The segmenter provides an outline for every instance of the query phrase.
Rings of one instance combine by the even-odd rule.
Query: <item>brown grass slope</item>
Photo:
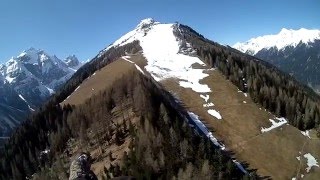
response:
[[[231,82],[225,79],[218,70],[213,71],[208,71],[210,76],[204,79],[202,83],[206,84],[213,90],[210,94],[210,100],[215,104],[214,109],[219,111],[223,118],[222,120],[218,120],[207,113],[207,109],[203,107],[204,101],[198,94],[189,89],[185,89],[179,86],[176,80],[172,79],[164,82],[163,83],[167,89],[172,92],[176,92],[187,108],[191,111],[199,115],[207,125],[213,129],[214,133],[219,139],[223,141],[228,149],[235,153],[236,158],[243,162],[247,162],[251,168],[258,168],[258,174],[265,176],[269,176],[274,179],[290,179],[296,176],[300,177],[300,174],[306,174],[306,162],[300,163],[296,158],[300,153],[311,153],[316,159],[320,159],[320,141],[315,135],[310,139],[302,135],[298,129],[290,125],[285,125],[265,133],[261,134],[261,127],[269,127],[271,124],[268,119],[275,116],[266,111],[252,101],[249,97],[245,97],[242,92],[238,92],[238,88],[234,86]],[[312,177],[320,178],[320,169],[315,167],[305,178]]]
[[[125,75],[130,70],[135,68],[134,64],[124,60],[123,58],[119,58],[105,67],[97,71],[92,75],[82,82],[78,89],[71,94],[67,99],[60,104],[62,105],[67,104],[78,105],[84,103],[85,100],[89,98],[110,87],[114,82],[118,80],[118,78]],[[141,66],[145,65],[145,61],[141,60],[140,56],[140,53],[134,55],[129,59],[133,61],[137,64]]]

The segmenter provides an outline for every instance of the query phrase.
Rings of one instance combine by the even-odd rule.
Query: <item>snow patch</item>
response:
[[[199,78],[195,77],[194,79],[188,79],[191,81],[181,81],[180,80],[179,85],[185,88],[191,88],[193,91],[201,93],[210,92],[211,92],[211,90],[207,85],[203,85],[199,83],[197,79]],[[202,79],[201,77],[200,79]]]
[[[209,102],[209,100],[210,96],[207,94],[205,95],[201,94],[200,97],[205,100],[206,103],[202,105],[204,106],[202,107],[212,107],[215,105],[211,102]],[[213,109],[209,109],[208,111],[207,109],[208,114],[209,114],[214,117],[220,120],[221,118],[222,120],[222,118],[221,114],[217,111]]]
[[[40,54],[39,58],[40,62],[43,62],[49,59],[49,57],[45,54]]]
[[[145,75],[144,71],[136,64],[132,61],[126,58],[130,58],[130,56],[123,56],[122,58],[126,61],[135,65],[136,69],[142,73],[144,75]]]
[[[70,98],[70,95],[64,100],[65,101]]]
[[[76,72],[78,70],[70,67],[67,68],[73,72]]]
[[[307,130],[305,131],[300,131],[302,134],[303,135],[311,139],[309,132],[311,131]]]
[[[212,143],[213,143],[217,146],[220,147],[221,150],[225,150],[225,145],[218,142],[218,141],[213,135],[202,122],[199,118],[199,116],[191,112],[188,112],[189,115],[197,127],[210,139]]]
[[[13,83],[16,78],[15,77],[13,78],[9,77],[11,76],[6,76],[5,78],[10,84]]]
[[[222,118],[221,114],[217,111],[212,109],[209,109],[207,112],[211,115],[220,120],[222,119]]]
[[[246,97],[248,97],[248,94],[238,89],[239,90],[236,92],[240,93],[244,93],[242,94]]]
[[[209,95],[202,95],[202,94],[199,96],[205,100],[205,102],[208,102],[209,98]]]
[[[243,166],[242,167],[241,163],[238,162],[238,161],[234,159],[232,160],[236,165],[243,173],[247,174],[247,172]]]
[[[144,75],[145,75],[144,71],[136,64],[135,65],[136,69],[142,73]]]
[[[40,154],[48,154],[50,151],[50,149],[46,149],[42,151],[41,150]]]
[[[19,97],[26,103],[28,107],[31,111],[36,111],[32,108],[31,107],[24,97],[20,94],[19,93]]]
[[[22,52],[21,54],[16,57],[19,58],[20,58],[28,54],[26,52]]]
[[[304,156],[307,160],[307,165],[308,167],[306,169],[307,172],[309,172],[313,166],[318,167],[319,167],[319,165],[317,161],[314,156],[313,156],[309,153],[305,154]]]
[[[123,56],[121,57],[127,60],[132,57],[130,56],[126,55],[128,56]],[[130,60],[129,59],[129,61],[130,61]],[[132,61],[131,60],[131,62],[132,62]]]
[[[50,94],[51,95],[55,93],[56,92],[52,89],[46,86],[45,86],[49,92]]]
[[[213,107],[215,105],[211,102],[205,104],[203,104],[203,107]]]
[[[271,119],[268,120],[273,124],[269,127],[267,128],[262,127],[261,130],[262,133],[266,132],[271,131],[271,130],[281,126],[287,123],[287,120],[284,118],[283,117],[281,118],[276,117],[275,120]]]
[[[129,58],[131,57],[129,56],[124,56],[121,58],[128,62],[134,64],[136,64],[134,62],[128,59]]]
[[[80,84],[74,91],[75,92],[80,88]]]

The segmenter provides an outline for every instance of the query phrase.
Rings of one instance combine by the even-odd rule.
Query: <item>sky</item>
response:
[[[257,36],[278,33],[282,28],[295,29],[303,28],[312,29],[320,29],[320,0],[314,0],[235,0],[179,0],[66,0],[0,0],[0,63],[6,62],[13,56],[19,55],[22,51],[31,47],[41,49],[62,59],[69,55],[74,54],[81,60],[91,59],[101,50],[132,29],[143,19],[150,17],[162,23],[173,23],[177,21],[191,27],[206,37],[221,44],[233,45],[237,42],[242,42]]]

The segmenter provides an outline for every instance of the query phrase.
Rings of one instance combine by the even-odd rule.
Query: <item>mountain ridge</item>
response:
[[[69,56],[62,60],[61,60],[54,55],[50,55],[43,50],[32,47],[23,51],[17,56],[10,59],[6,62],[0,65],[0,88],[3,89],[3,98],[7,98],[2,103],[4,109],[6,105],[18,111],[23,108],[23,113],[18,113],[20,116],[14,115],[14,111],[5,110],[1,111],[0,124],[1,127],[0,134],[6,135],[16,126],[26,117],[26,115],[32,112],[51,96],[66,80],[70,78],[73,73],[82,65],[75,55]],[[15,102],[13,101],[21,102],[14,105],[9,102]],[[12,95],[8,95],[9,91]],[[29,107],[26,110],[25,107]],[[11,130],[6,130],[7,128]],[[7,133],[2,133],[4,131]]]
[[[244,53],[251,54],[249,55],[254,55],[263,49],[268,49],[276,47],[279,51],[287,47],[291,46],[295,48],[299,43],[308,44],[320,39],[320,30],[316,29],[310,29],[301,28],[297,30],[282,28],[280,32],[278,34],[268,35],[259,36],[255,38],[251,38],[251,39],[243,43],[239,42],[233,45],[232,47],[239,50]]]
[[[296,78],[300,82],[313,88],[316,92],[320,93],[320,78],[318,72],[320,68],[320,30],[308,30],[303,28],[299,30],[283,30],[277,35],[270,35],[262,36],[257,38],[253,38],[245,43],[236,43],[233,47],[243,52],[257,57],[274,65],[283,71],[287,73]]]
[[[289,107],[287,100],[281,98],[278,108],[278,113],[273,107],[276,102],[268,101],[263,102],[266,96],[271,100],[270,93],[265,89],[279,88],[281,93],[285,92],[285,96],[305,96],[309,93],[311,99],[318,103],[319,97],[313,93],[313,91],[307,87],[303,86],[293,78],[287,74],[282,72],[277,68],[268,63],[251,56],[240,53],[236,50],[218,44],[205,38],[188,26],[177,23],[166,23],[162,24],[155,23],[155,25],[147,26],[147,31],[141,30],[135,28],[104,49],[91,61],[90,66],[83,66],[87,68],[79,71],[78,77],[85,75],[84,79],[79,81],[75,76],[74,80],[79,82],[67,87],[69,93],[63,91],[64,97],[59,102],[66,100],[63,104],[67,102],[79,102],[74,100],[80,97],[86,96],[90,93],[94,93],[97,87],[91,89],[87,85],[92,83],[91,80],[96,78],[97,74],[90,68],[99,68],[111,66],[121,59],[130,59],[130,61],[138,63],[130,58],[136,56],[136,53],[132,53],[132,49],[136,52],[140,53],[146,59],[141,68],[146,74],[151,73],[150,75],[156,80],[167,82],[174,78],[178,86],[183,89],[190,89],[198,95],[192,96],[192,101],[197,101],[193,98],[202,98],[207,102],[202,106],[207,108],[202,116],[207,118],[220,119],[224,120],[224,114],[220,114],[221,110],[212,101],[207,88],[199,88],[204,91],[198,94],[196,87],[206,87],[198,84],[202,78],[189,76],[188,80],[178,74],[171,75],[173,69],[179,69],[179,66],[185,66],[183,71],[204,71],[203,62],[193,64],[190,68],[190,64],[186,66],[185,62],[169,66],[162,66],[167,61],[176,60],[173,56],[169,56],[171,50],[159,57],[148,57],[148,49],[144,48],[144,44],[157,28],[152,26],[168,27],[164,29],[171,31],[169,36],[175,35],[174,41],[179,42],[179,46],[178,50],[174,47],[175,52],[173,54],[182,54],[200,58],[209,67],[215,72],[214,69],[221,71],[224,76],[239,88],[238,91],[243,92],[247,92],[246,97],[250,95],[254,102],[269,110],[280,117],[284,115],[289,117],[289,123],[304,130],[304,128],[310,129],[312,126],[299,125],[294,121],[302,121],[296,115],[288,116],[292,112],[285,113],[285,107]],[[292,126],[282,126],[288,123],[281,118],[270,117],[270,122],[275,122],[276,125],[269,128],[264,128],[268,123],[263,125],[258,125],[258,132],[264,133],[264,129],[272,129],[277,128],[271,132],[278,132],[282,129],[288,127],[292,131]],[[162,32],[158,34],[159,39],[154,41],[155,45],[151,45],[147,47],[156,51],[155,54],[162,52],[163,48],[160,46],[167,37],[161,35],[166,34]],[[284,172],[278,175],[274,170],[273,176],[280,178],[285,174],[290,172]],[[291,89],[297,89],[297,92],[305,94],[303,95],[291,94]],[[297,129],[293,128],[300,141],[301,133]],[[172,93],[183,91],[175,89],[167,89]],[[289,163],[296,164],[287,158],[285,162]],[[147,67],[152,64],[153,68],[149,71]],[[257,165],[265,170],[273,167],[263,167]],[[242,100],[241,103],[246,104],[248,100]],[[184,49],[190,49],[191,51],[184,52]],[[278,139],[279,137],[275,136],[271,139]],[[278,158],[284,158],[282,153]],[[171,47],[171,42],[166,46]],[[275,146],[279,145],[269,142]],[[86,92],[82,95],[81,96],[81,92]],[[273,133],[269,132],[271,137]],[[184,99],[183,103],[188,100]],[[92,63],[96,63],[95,67]],[[168,72],[170,76],[166,76]],[[252,111],[260,111],[258,109]],[[272,78],[272,83],[269,82]],[[90,72],[89,74],[83,72]],[[182,85],[189,85],[184,87]],[[298,105],[301,107],[305,105]],[[262,152],[261,156],[264,156]],[[158,48],[153,47],[158,46]],[[163,57],[167,58],[161,59]],[[172,85],[167,86],[172,87]]]

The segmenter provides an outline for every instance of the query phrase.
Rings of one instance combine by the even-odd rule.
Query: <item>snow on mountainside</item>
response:
[[[24,51],[16,57],[13,57],[5,63],[0,65],[0,83],[1,95],[4,100],[1,102],[0,111],[0,136],[4,132],[10,132],[4,127],[7,127],[11,129],[20,121],[31,111],[38,107],[64,83],[70,78],[73,74],[82,64],[74,55],[68,57],[64,60],[59,59],[54,55],[50,55],[42,50],[31,48]],[[19,116],[14,115],[15,111],[19,111]],[[6,109],[9,107],[10,111]],[[18,103],[12,103],[14,102],[20,102]],[[26,107],[28,107],[26,111]]]
[[[320,79],[319,75],[320,65],[320,30],[308,30],[303,28],[298,30],[292,30],[282,29],[280,33],[276,35],[267,35],[253,38],[246,42],[242,43],[236,43],[233,47],[245,53],[255,56],[276,66],[283,71],[291,75],[303,84],[307,85],[312,88],[317,92],[320,93]]]
[[[132,42],[138,40],[143,50],[143,54],[148,61],[148,65],[145,67],[157,81],[172,77],[180,79],[180,85],[186,88],[191,88],[195,91],[201,93],[210,92],[210,89],[205,85],[199,84],[199,80],[209,75],[202,72],[203,70],[199,69],[195,69],[191,68],[191,64],[197,63],[203,66],[205,65],[199,58],[186,55],[179,53],[181,48],[180,46],[181,42],[175,37],[174,32],[178,30],[175,24],[162,24],[153,20],[154,19],[149,18],[141,21],[135,29],[126,34],[116,41],[102,52],[106,51],[112,47],[116,47],[124,45]],[[177,67],[177,62],[180,64]]]
[[[113,47],[116,48],[125,45],[134,41],[138,41],[143,51],[143,56],[147,59],[147,64],[144,68],[157,82],[171,78],[178,80],[179,85],[184,88],[190,88],[209,104],[207,112],[208,114],[218,120],[222,120],[223,116],[217,111],[212,102],[209,102],[209,94],[207,94],[212,92],[208,85],[199,82],[210,75],[207,72],[204,68],[206,68],[206,64],[197,57],[193,55],[195,51],[188,42],[183,42],[185,41],[176,36],[176,33],[181,33],[180,24],[166,24],[157,22],[150,18],[141,21],[134,30],[130,31],[105,49],[100,52],[99,56]],[[190,117],[197,128],[203,133],[217,146],[223,150],[226,148],[223,144],[219,142],[198,117],[199,116],[192,112],[188,112]],[[241,164],[236,161],[234,162],[246,173]],[[202,68],[194,68],[195,63]]]
[[[233,48],[240,50],[242,52],[247,53],[251,55],[254,55],[263,49],[268,49],[274,47],[275,47],[279,50],[280,50],[288,46],[292,46],[295,47],[301,42],[306,44],[314,42],[316,39],[320,39],[320,30],[309,30],[304,28],[298,29],[300,30],[295,30],[283,28],[278,34],[274,35],[266,35],[255,38],[253,38],[243,43],[238,42],[234,46],[233,44]]]
[[[74,56],[68,56],[65,60],[61,60],[54,55],[52,56],[41,50],[31,48],[27,50],[22,52],[19,56],[11,58],[8,62],[1,65],[0,68],[0,72],[3,77],[5,77],[6,83],[9,83],[17,92],[21,92],[23,94],[28,94],[31,92],[24,92],[27,86],[29,88],[27,91],[31,90],[40,91],[40,97],[46,97],[51,94],[52,94],[52,90],[55,90],[69,78],[65,77],[70,77],[81,65],[78,59]]]
[[[198,82],[202,79],[208,76],[208,74],[204,73],[202,69],[191,68],[193,64],[199,64],[202,66],[206,66],[199,58],[184,54],[180,52],[182,48],[180,44],[184,43],[174,35],[174,32],[179,30],[178,24],[164,24],[157,22],[150,18],[141,21],[136,28],[123,36],[101,52],[106,51],[112,47],[118,47],[132,42],[138,40],[143,50],[143,55],[147,58],[148,63],[145,69],[150,72],[154,79],[158,81],[170,78],[175,78],[180,80],[179,85],[185,88],[190,88],[194,91],[200,93],[206,93],[211,91],[207,85],[201,84]]]

